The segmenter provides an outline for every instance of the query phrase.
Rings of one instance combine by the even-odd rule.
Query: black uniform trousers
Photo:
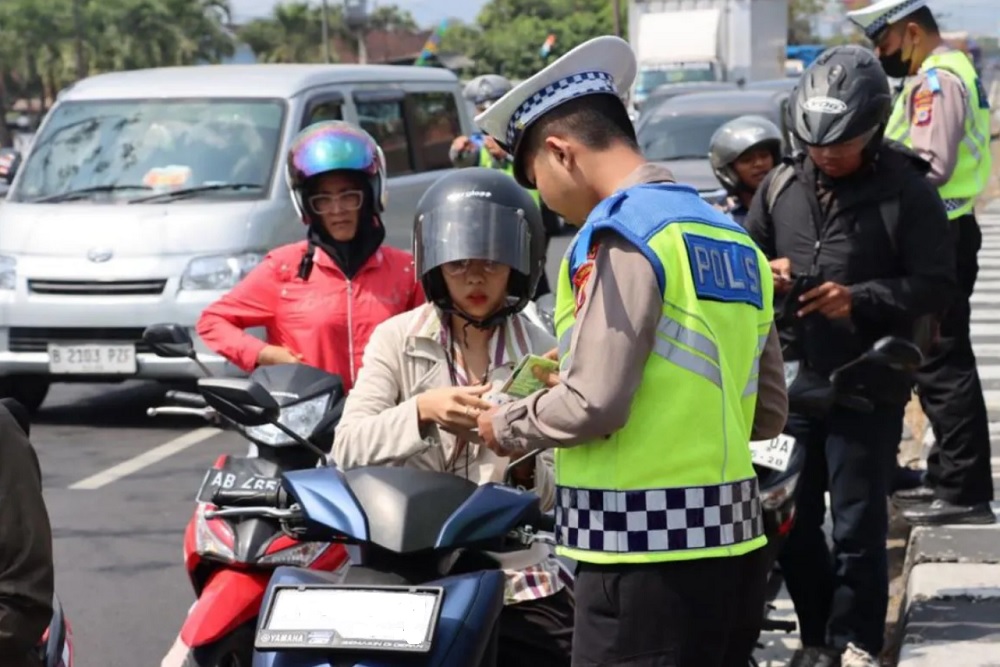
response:
[[[602,566],[580,563],[575,580],[576,615],[573,642],[572,667],[746,667],[759,635],[763,617],[768,569],[767,549],[761,548],[742,556],[648,564]]]
[[[979,269],[977,256],[983,236],[973,213],[954,220],[957,245],[957,274],[960,292],[952,306],[942,317],[939,342],[932,350],[917,377],[918,393],[923,410],[932,426],[936,441],[927,458],[927,485],[934,488],[937,498],[965,506],[993,500],[990,441],[987,412],[970,336],[971,298]]]

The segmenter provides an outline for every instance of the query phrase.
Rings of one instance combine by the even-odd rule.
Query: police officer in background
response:
[[[548,204],[576,226],[582,226],[561,265],[555,313],[561,381],[548,389],[480,415],[477,426],[484,443],[503,457],[513,451],[556,448],[556,513],[558,553],[578,561],[573,666],[723,667],[746,665],[759,633],[767,570],[759,495],[747,441],[779,435],[788,412],[781,355],[773,325],[772,288],[766,260],[742,228],[701,199],[693,188],[672,184],[672,174],[643,160],[620,92],[631,87],[637,64],[629,44],[616,37],[600,37],[582,44],[511,91],[475,120],[514,156],[514,175],[524,187],[537,187]]]
[[[726,212],[742,226],[755,192],[769,172],[781,161],[783,140],[781,130],[768,119],[754,114],[737,118],[722,125],[713,135],[710,141],[709,158],[714,174],[733,200]]]
[[[954,255],[944,206],[924,175],[927,163],[904,147],[882,141],[892,105],[888,79],[871,51],[855,45],[827,49],[804,73],[790,102],[793,132],[805,151],[777,168],[761,183],[744,226],[771,261],[776,292],[781,295],[779,328],[786,360],[795,360],[822,377],[859,357],[884,335],[911,336],[919,317],[945,308],[954,290]],[[889,369],[857,366],[845,387],[874,404],[870,412],[837,405],[826,415],[791,413],[785,430],[805,449],[805,464],[797,485],[796,520],[779,560],[799,622],[803,647],[793,658],[790,667],[876,667],[883,640],[888,599],[886,498],[913,377]],[[826,508],[824,493],[828,491],[833,527],[832,555],[823,530]]]
[[[454,167],[467,167],[476,166],[497,169],[513,176],[512,160],[505,150],[490,136],[470,137],[462,135],[453,140],[449,155]],[[491,74],[477,77],[470,81],[463,90],[463,97],[473,105],[477,113],[481,113],[511,90],[512,86],[511,82],[503,76]],[[551,238],[560,232],[562,224],[557,215],[542,202],[536,190],[529,189],[529,193],[540,208],[546,232],[546,249]],[[552,292],[544,271],[533,296],[535,300]]]
[[[992,523],[995,518],[989,506],[993,493],[988,418],[970,335],[971,298],[978,271],[977,255],[983,239],[972,207],[989,182],[991,169],[990,114],[986,93],[967,55],[944,44],[937,23],[925,0],[882,0],[848,15],[875,45],[880,60],[889,77],[911,77],[897,97],[886,135],[908,146],[932,164],[928,177],[943,200],[956,234],[958,295],[940,321],[940,338],[917,379],[922,407],[933,427],[935,442],[928,457],[925,485],[895,493],[895,503],[905,507],[903,517],[915,524]]]

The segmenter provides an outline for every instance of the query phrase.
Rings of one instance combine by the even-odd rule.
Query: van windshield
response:
[[[66,201],[73,192],[77,199],[94,197],[136,199],[160,192],[196,188],[199,196],[220,198],[264,196],[272,179],[282,132],[286,104],[281,100],[182,99],[177,100],[64,101],[56,106],[33,144],[10,199],[16,201]]]

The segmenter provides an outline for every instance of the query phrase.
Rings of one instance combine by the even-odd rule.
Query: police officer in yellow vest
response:
[[[781,353],[773,326],[772,277],[766,260],[742,228],[701,199],[693,188],[674,184],[670,172],[644,161],[620,93],[630,88],[637,68],[630,45],[616,37],[600,37],[582,44],[517,87],[475,119],[478,125],[514,156],[514,175],[524,187],[537,187],[546,203],[580,229],[561,265],[555,298],[560,378],[551,388],[480,415],[477,428],[484,443],[500,455],[556,447],[556,513],[558,552],[578,562],[573,665],[716,667],[746,664],[759,632],[766,574],[761,508],[747,441],[777,436],[788,416]]]
[[[462,135],[453,140],[449,155],[454,167],[468,167],[475,166],[498,169],[513,177],[513,163],[509,155],[492,137],[480,135],[466,136]],[[506,78],[500,75],[490,74],[476,77],[467,84],[463,90],[463,97],[475,107],[477,113],[481,113],[511,90],[513,84]],[[536,189],[527,189],[542,213],[542,220],[546,230],[546,248],[551,237],[558,234],[562,225],[557,215],[542,202]],[[537,299],[551,292],[547,276],[543,273],[533,298]]]
[[[988,504],[994,498],[988,418],[970,335],[970,301],[978,271],[977,255],[983,239],[972,208],[989,181],[992,165],[990,147],[990,112],[987,96],[969,57],[945,44],[927,0],[881,0],[868,7],[848,13],[848,17],[861,27],[874,45],[888,76],[907,79],[896,99],[886,135],[912,149],[932,165],[928,177],[937,188],[953,224],[957,246],[957,274],[960,292],[941,320],[941,339],[917,378],[922,407],[933,427],[936,442],[927,459],[927,472],[922,486],[897,492],[893,498],[909,521],[917,524],[992,523],[995,517]]]

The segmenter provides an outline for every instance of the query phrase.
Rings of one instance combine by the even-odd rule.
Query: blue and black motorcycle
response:
[[[237,491],[212,516],[275,518],[294,539],[343,542],[349,550],[352,566],[342,575],[289,567],[276,568],[269,585],[256,629],[254,667],[488,667],[496,663],[499,618],[504,602],[504,575],[494,554],[527,549],[535,541],[551,542],[552,517],[542,513],[537,495],[493,482],[481,486],[455,475],[397,467],[368,467],[342,471],[334,467],[284,472],[282,488],[257,492]],[[245,426],[272,424],[294,439],[302,437],[277,419],[280,406],[266,389],[248,379],[202,379],[198,386],[207,403],[221,414]],[[526,457],[511,464],[510,469],[530,459]]]

